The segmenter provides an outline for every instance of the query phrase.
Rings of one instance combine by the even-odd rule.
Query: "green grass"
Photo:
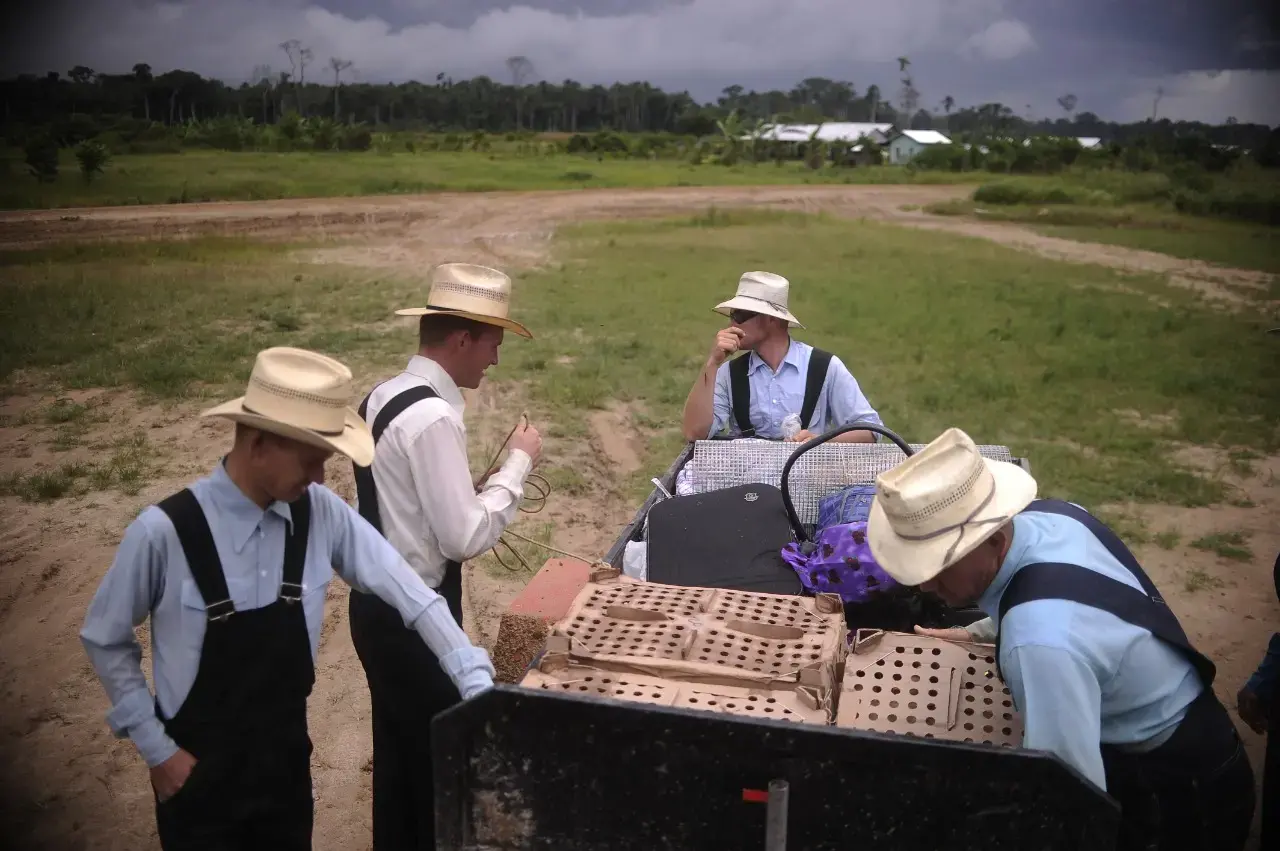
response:
[[[135,495],[157,469],[152,449],[143,437],[122,440],[109,447],[104,447],[105,459],[99,462],[70,462],[35,470],[29,473],[7,473],[0,477],[0,496],[15,496],[27,502],[49,502],[65,497],[82,495],[90,491],[117,490],[127,495]]]
[[[1081,204],[984,204],[968,198],[928,205],[925,211],[937,215],[970,217],[988,221],[1012,222],[1027,225],[1044,234],[1077,241],[1117,245],[1230,267],[1280,274],[1280,229],[1263,225],[1213,220],[1185,215],[1151,203],[1108,206]],[[1279,291],[1270,298],[1280,298]]]
[[[93,245],[0,254],[4,274],[0,279],[0,383],[13,382],[19,369],[51,372],[64,388],[129,386],[156,398],[209,397],[242,386],[257,350],[274,345],[295,345],[329,352],[364,351],[371,357],[402,355],[410,336],[408,319],[404,336],[385,333],[385,326],[399,300],[418,290],[416,282],[340,267],[290,263],[281,248],[238,240],[200,239],[184,242]]]
[[[55,184],[40,184],[26,174],[21,162],[9,164],[10,179],[0,182],[0,209],[50,208],[371,195],[435,192],[721,185],[883,183],[973,183],[984,176],[935,172],[916,174],[900,167],[808,169],[799,162],[744,164],[729,167],[713,164],[694,165],[678,160],[603,159],[565,154],[519,156],[473,152],[375,153],[278,153],[189,151],[178,154],[122,155],[114,158],[100,178],[86,185],[69,159]]]
[[[538,339],[507,345],[499,373],[531,379],[530,396],[558,421],[583,419],[583,410],[617,399],[642,401],[658,425],[644,430],[650,444],[639,483],[663,468],[679,445],[678,418],[686,393],[720,322],[709,308],[729,293],[742,270],[764,267],[792,279],[794,309],[810,329],[798,337],[841,354],[888,425],[914,441],[929,441],[949,425],[961,426],[979,440],[1005,444],[1031,459],[1044,493],[1096,503],[1135,501],[1203,505],[1222,499],[1224,486],[1170,460],[1169,441],[1250,446],[1270,453],[1280,440],[1272,425],[1280,414],[1280,369],[1270,340],[1248,319],[1205,312],[1187,295],[1156,278],[1055,262],[982,241],[818,217],[748,211],[659,223],[591,224],[563,232],[559,265],[521,280],[516,305]],[[1127,408],[1147,415],[1176,414],[1163,432],[1151,430],[1119,413]]]
[[[1250,561],[1253,557],[1252,551],[1247,546],[1247,535],[1241,532],[1214,533],[1204,536],[1192,542],[1191,546],[1202,551],[1211,552],[1222,558],[1237,561]]]
[[[1280,448],[1280,360],[1258,320],[1203,308],[1193,295],[1153,277],[1053,261],[988,242],[867,222],[750,210],[706,213],[678,220],[588,224],[561,231],[552,262],[518,278],[513,311],[537,336],[532,342],[510,337],[490,378],[519,386],[535,423],[554,423],[554,437],[581,437],[589,411],[613,400],[642,403],[635,426],[645,445],[643,469],[619,487],[640,496],[680,448],[679,413],[691,382],[721,321],[710,308],[730,293],[743,270],[761,268],[785,274],[793,281],[793,309],[809,327],[797,336],[841,355],[889,426],[913,441],[929,441],[948,426],[960,426],[981,442],[1001,443],[1030,458],[1043,494],[1074,499],[1090,506],[1126,502],[1204,505],[1223,500],[1227,485],[1174,462],[1172,442],[1229,446],[1269,454]],[[56,251],[4,255],[0,379],[16,383],[43,374],[67,386],[135,387],[157,397],[225,395],[242,387],[257,350],[269,345],[302,345],[340,357],[361,375],[383,376],[402,363],[413,333],[391,321],[391,312],[420,282],[347,269],[290,262],[278,248],[235,242],[201,240],[162,247],[140,243],[71,251],[65,263]],[[579,477],[550,458],[552,484],[571,490]]]

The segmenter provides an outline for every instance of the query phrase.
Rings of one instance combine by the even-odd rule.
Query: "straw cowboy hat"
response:
[[[349,404],[354,394],[353,376],[349,369],[339,361],[311,351],[287,347],[273,347],[259,352],[251,373],[245,395],[204,412],[202,416],[223,418],[315,446],[333,450],[349,458],[359,466],[368,466],[374,458],[374,444],[370,428]]]
[[[430,287],[425,307],[404,308],[396,311],[399,316],[418,316],[447,313],[510,330],[523,337],[532,339],[532,335],[524,326],[508,317],[512,285],[510,277],[496,269],[468,263],[445,263],[435,267],[430,273]]]
[[[973,550],[1031,503],[1037,494],[1037,484],[1031,476],[1015,464],[983,458],[971,438],[960,429],[950,428],[920,451],[877,477],[875,494],[868,519],[868,541],[876,561],[899,583],[912,587],[929,581]]]
[[[779,275],[762,271],[751,271],[743,274],[740,278],[735,297],[716,306],[715,311],[727,316],[734,310],[743,310],[767,315],[786,320],[790,327],[804,327],[788,310],[789,280]]]

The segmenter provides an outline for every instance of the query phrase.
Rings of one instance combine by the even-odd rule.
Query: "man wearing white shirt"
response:
[[[496,364],[505,329],[530,338],[525,327],[507,317],[511,279],[496,269],[452,262],[434,268],[426,306],[396,311],[401,316],[419,316],[419,350],[401,374],[375,387],[358,411],[371,428],[376,447],[373,465],[355,469],[359,512],[400,552],[424,581],[446,599],[457,623],[462,624],[461,563],[492,548],[514,518],[523,497],[523,483],[541,452],[541,437],[532,426],[522,426],[512,435],[508,458],[477,493],[469,470],[461,388],[477,388],[488,366]],[[434,795],[430,728],[432,717],[460,700],[458,690],[420,641],[414,642],[393,610],[371,594],[350,594],[351,635],[369,682],[373,720],[373,844],[376,851],[434,848]]]

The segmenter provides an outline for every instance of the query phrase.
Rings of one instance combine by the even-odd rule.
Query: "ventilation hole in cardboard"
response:
[[[932,655],[936,656],[941,655],[941,651],[942,652],[940,648],[933,648],[931,651]]]
[[[867,717],[871,721],[875,722],[878,718],[878,717],[876,713],[869,713]]]
[[[899,702],[896,700],[891,700],[888,704],[890,708],[895,708],[895,709],[899,707]]]
[[[1006,721],[1011,721],[1014,719],[1010,713],[1003,713],[1002,718]]]
[[[990,693],[993,691],[993,687],[991,685],[988,685],[984,686],[984,691],[988,693]]]
[[[856,670],[855,675],[859,677],[863,677],[866,673],[862,670]]]
[[[994,727],[987,725],[983,727],[984,732],[989,735],[994,732]]]
[[[935,711],[936,709],[936,704],[932,703],[928,703],[927,705],[926,703],[926,708],[930,711]]]
[[[1002,705],[1007,708],[1012,708],[1012,703],[1008,700],[1004,700],[1006,701],[1002,701]]]
[[[937,697],[937,691],[932,689],[931,689],[929,690],[928,691],[928,696],[931,697]]]
[[[896,723],[898,717],[894,714],[889,714],[891,715],[886,716],[886,720],[891,723]]]
[[[994,717],[994,713],[988,710],[983,712],[982,715],[984,718],[991,719]]]
[[[966,723],[962,726],[966,731],[970,731],[974,730],[974,725],[971,723]]]
[[[877,660],[875,664],[878,666],[886,666],[886,662],[884,658]]]
[[[894,666],[900,668],[904,665],[903,661],[899,659],[894,661]]]
[[[875,672],[873,676],[877,679],[882,679],[884,675],[880,672]]]
[[[908,716],[905,721],[909,724],[914,724],[917,722],[917,718],[914,716]]]
[[[939,670],[941,666],[938,662],[934,662],[930,664],[930,668],[934,670]]]
[[[926,724],[932,726],[936,723],[935,718],[931,716],[928,716],[924,719]]]
[[[714,706],[718,703],[714,700],[707,700],[707,705]]]
[[[967,716],[974,716],[974,710],[969,708],[964,708],[963,713]]]
[[[925,733],[924,736],[926,738],[930,738],[930,739],[935,737],[934,734],[930,733]]]
[[[936,684],[939,682],[939,678],[937,677],[932,676],[928,678],[930,683],[932,684]]]
[[[907,708],[913,710],[918,708],[918,704],[913,701],[907,703]]]
[[[923,648],[917,647],[913,649],[913,653],[916,655],[922,655],[923,653]]]
[[[873,693],[879,693],[883,690],[881,686],[873,686],[872,689]]]
[[[975,697],[973,695],[969,694],[965,696],[965,700],[969,702],[971,702],[975,701]]]
[[[969,737],[966,737],[963,741],[967,743],[973,743],[974,741],[975,740]]]
[[[971,667],[967,668],[967,673],[972,676],[976,674],[976,670],[975,668],[971,666]]]
[[[1001,731],[1003,735],[1008,736],[1012,736],[1013,732],[1012,728],[1008,727],[1004,727]]]

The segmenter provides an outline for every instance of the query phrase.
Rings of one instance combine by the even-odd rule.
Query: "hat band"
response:
[[[487,301],[503,304],[509,303],[509,296],[507,292],[449,281],[439,281],[432,284],[428,300],[430,304],[430,296],[436,291],[450,292]]]
[[[1003,523],[1011,518],[1011,514],[980,520],[973,519],[991,503],[995,495],[995,481],[992,477],[990,490],[973,511],[962,521],[921,535],[909,535],[895,532],[899,538],[907,541],[918,542],[930,540],[957,530],[961,533],[951,545],[943,558],[944,568],[948,566],[956,548],[963,539],[967,528],[971,525],[977,526],[988,525],[994,523]]]
[[[321,436],[334,438],[342,436],[346,431],[346,426],[345,421],[342,428],[336,431],[317,428],[313,426],[300,424],[279,419],[278,417],[272,416],[261,412],[242,402],[241,407],[246,413],[265,418],[281,424],[311,432]]]
[[[739,293],[738,298],[746,298],[755,301],[761,302],[767,305],[776,311],[784,313],[788,313],[789,309],[785,306],[761,297],[757,296]]]

